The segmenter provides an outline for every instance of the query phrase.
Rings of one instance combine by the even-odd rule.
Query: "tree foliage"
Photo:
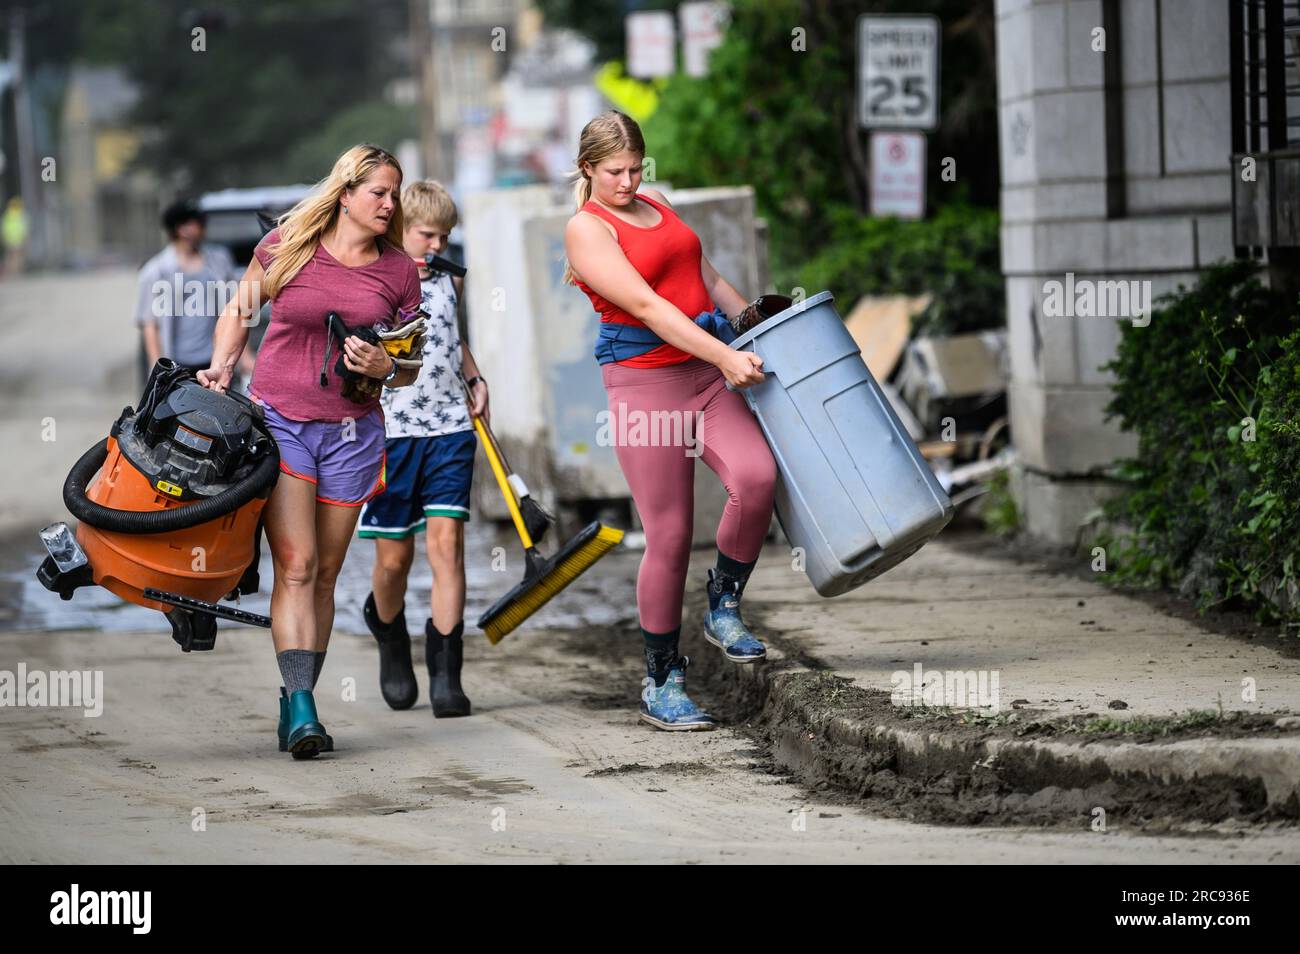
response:
[[[882,0],[870,4],[839,0],[737,0],[723,45],[713,51],[707,77],[674,76],[661,95],[661,106],[646,125],[647,147],[656,160],[657,175],[679,186],[753,184],[760,212],[769,219],[772,251],[779,272],[788,270],[830,241],[839,210],[867,210],[866,137],[856,120],[856,19],[865,12],[935,13],[942,20],[940,129],[929,136],[930,200],[934,207],[962,196],[978,205],[996,205],[998,176],[994,26],[991,0]],[[957,182],[943,182],[938,175],[941,157],[956,159]]]
[[[678,5],[674,0],[534,0],[534,5],[541,11],[548,26],[569,28],[583,35],[595,45],[597,62],[626,59],[624,16],[629,12],[667,9],[672,11]]]
[[[125,0],[94,0],[79,7],[71,27],[78,32],[80,57],[90,62],[125,63],[141,94],[134,120],[153,132],[135,161],[192,190],[275,183],[323,177],[340,151],[360,140],[394,148],[397,140],[418,135],[418,118],[413,107],[395,108],[383,95],[388,82],[410,72],[407,28],[408,4],[402,0],[372,0],[362,5],[349,0],[224,0],[207,4],[186,0],[156,0],[147,4]]]

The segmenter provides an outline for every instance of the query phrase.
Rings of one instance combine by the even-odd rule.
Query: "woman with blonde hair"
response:
[[[640,707],[640,719],[666,731],[710,729],[716,723],[686,695],[684,673],[689,660],[678,653],[684,589],[692,540],[694,463],[696,454],[722,479],[729,496],[717,533],[717,564],[709,571],[704,636],[734,663],[752,663],[765,657],[765,647],[746,629],[739,612],[740,599],[771,522],[776,464],[756,422],[740,395],[726,387],[745,388],[764,380],[759,356],[727,348],[728,315],[738,315],[748,304],[703,255],[699,238],[675,213],[663,195],[651,189],[638,194],[646,145],[635,121],[613,110],[590,121],[580,134],[576,196],[578,211],[566,226],[567,278],[587,294],[601,319],[595,352],[611,407],[610,433],[618,436],[645,432],[635,424],[665,420],[664,411],[702,425],[694,439],[703,443],[703,452],[657,439],[617,442],[614,448],[645,528],[646,546],[637,581],[637,601],[647,666]]]
[[[212,366],[197,376],[206,387],[224,392],[247,341],[250,321],[267,299],[271,301],[271,322],[258,355],[250,390],[280,448],[282,473],[264,509],[264,526],[273,561],[272,636],[283,681],[278,732],[280,747],[300,760],[334,748],[318,717],[313,692],[323,664],[334,618],[334,589],[362,506],[385,485],[385,429],[378,386],[399,387],[413,383],[419,368],[401,368],[382,346],[350,333],[342,343],[342,364],[360,380],[335,373],[326,316],[333,311],[350,332],[407,318],[421,303],[417,266],[402,250],[401,168],[394,156],[373,145],[357,145],[342,154],[327,177],[262,239],[233,299],[221,314],[215,331]]]

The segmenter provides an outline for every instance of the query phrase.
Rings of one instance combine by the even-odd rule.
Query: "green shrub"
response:
[[[1277,615],[1264,598],[1294,579],[1294,558],[1300,514],[1300,495],[1295,494],[1300,448],[1295,429],[1297,366],[1297,317],[1283,296],[1260,286],[1252,263],[1234,262],[1207,270],[1196,286],[1162,297],[1148,327],[1124,326],[1116,358],[1107,366],[1118,378],[1108,413],[1138,437],[1138,456],[1116,470],[1127,489],[1107,506],[1107,514],[1120,529],[1108,542],[1115,579],[1144,585],[1176,586],[1203,608],[1235,600],[1254,606],[1264,615]]]
[[[1300,619],[1300,582],[1297,575],[1297,552],[1300,548],[1300,330],[1280,342],[1278,360],[1260,373],[1260,413],[1255,441],[1243,442],[1254,487],[1244,492],[1241,503],[1245,524],[1241,529],[1241,559],[1229,563],[1231,587],[1252,602],[1273,601],[1284,616]]]
[[[1010,483],[1007,471],[999,471],[989,481],[989,489],[980,502],[979,517],[987,531],[1001,537],[1014,537],[1021,528],[1020,514],[1010,488]]]
[[[831,212],[832,231],[830,244],[803,264],[775,275],[778,291],[800,285],[810,294],[829,288],[849,308],[861,295],[934,293],[932,304],[913,321],[914,334],[955,334],[1004,326],[1004,287],[999,258],[999,213],[960,203],[943,206],[931,219],[916,221],[865,217],[844,206]]]

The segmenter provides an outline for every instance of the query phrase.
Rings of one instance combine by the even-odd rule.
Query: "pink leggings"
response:
[[[601,366],[610,409],[609,434],[645,529],[646,547],[637,578],[637,601],[641,628],[654,633],[667,633],[680,626],[685,585],[692,541],[694,472],[697,455],[720,477],[729,495],[716,536],[718,550],[735,561],[750,562],[757,559],[772,518],[776,465],[756,420],[740,395],[726,389],[724,377],[716,367],[698,358],[681,363],[663,368],[636,368],[610,363]]]

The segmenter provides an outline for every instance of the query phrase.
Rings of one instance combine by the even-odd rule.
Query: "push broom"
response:
[[[551,525],[555,523],[555,517],[532,497],[522,477],[513,469],[508,457],[489,427],[485,423],[484,430],[488,442],[496,456],[503,466],[507,477],[507,482],[515,497],[525,526],[534,545],[540,543]],[[472,395],[468,399],[472,407]]]
[[[522,513],[491,432],[479,417],[472,418],[492,470],[525,550],[525,572],[522,580],[479,618],[478,625],[494,645],[519,626],[620,542],[625,532],[594,521],[561,547],[549,560],[539,551]],[[549,521],[542,521],[543,532]]]

